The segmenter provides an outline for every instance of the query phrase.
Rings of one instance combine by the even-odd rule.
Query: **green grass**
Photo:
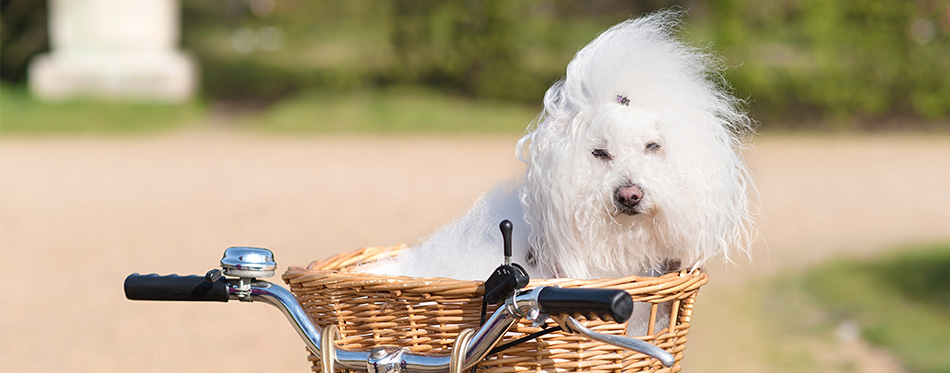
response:
[[[443,134],[522,133],[541,109],[517,104],[473,100],[418,88],[394,88],[382,90],[366,90],[340,93],[316,92],[302,95],[279,103],[264,112],[247,117],[242,123],[245,127],[278,133],[362,133],[385,134],[415,134],[422,133]]]
[[[237,116],[228,116],[235,126],[258,131],[286,134],[315,134],[338,133],[373,134],[453,134],[522,133],[541,109],[517,104],[475,100],[418,88],[393,88],[386,89],[333,92],[323,90],[295,96],[258,111],[236,110]],[[31,97],[24,87],[0,85],[0,135],[32,136],[37,135],[94,134],[145,134],[171,130],[187,126],[208,125],[206,108],[196,102],[179,105],[128,104],[85,100],[60,103],[45,103]]]
[[[177,105],[133,104],[87,100],[76,100],[59,103],[48,103],[34,99],[23,86],[0,85],[0,135],[51,135],[74,134],[99,134],[118,135],[160,132],[178,128],[200,121],[204,117],[205,111],[199,103],[193,102]]]
[[[950,242],[940,244],[900,249],[886,256],[867,261],[841,260],[828,263],[808,272],[804,280],[804,288],[818,300],[830,313],[831,319],[844,320],[853,320],[860,325],[862,336],[871,343],[887,349],[912,371],[923,372],[950,372],[950,288]]]

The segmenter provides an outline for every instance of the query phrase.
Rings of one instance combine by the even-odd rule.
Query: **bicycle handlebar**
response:
[[[222,278],[212,282],[202,276],[192,275],[183,276],[173,275],[162,276],[155,274],[141,275],[136,273],[128,276],[124,283],[124,288],[127,299],[134,300],[161,301],[214,301],[227,302],[229,297],[226,280]]]
[[[460,356],[462,369],[468,369],[484,359],[512,326],[522,318],[544,320],[549,315],[571,315],[578,314],[624,322],[628,319],[632,310],[632,300],[623,290],[609,289],[584,289],[545,287],[541,286],[530,290],[520,290],[507,299],[475,333],[464,348],[464,356]],[[321,343],[322,338],[332,338],[315,325],[291,293],[282,287],[269,282],[248,278],[221,278],[211,281],[201,276],[168,276],[131,274],[125,280],[125,294],[130,300],[188,301],[226,301],[233,299],[250,302],[261,301],[277,307],[291,322],[297,332],[314,354],[321,355],[320,345],[332,346],[332,343]],[[336,348],[330,355],[336,367],[345,369],[377,371],[448,372],[451,356],[416,355],[403,349],[377,347],[371,351],[352,351]],[[583,328],[571,327],[576,331],[593,339],[644,353],[658,359],[668,368],[673,362],[672,355],[648,343],[620,336],[605,336]],[[569,322],[579,325],[576,320],[568,318]]]
[[[633,303],[630,297],[622,290],[610,289],[593,289],[542,287],[536,296],[540,314],[561,315],[582,315],[590,319],[597,318],[620,323],[627,321],[632,312]],[[227,302],[229,298],[228,281],[223,278],[210,282],[206,277],[194,275],[179,276],[175,274],[167,275],[148,274],[142,275],[136,273],[128,276],[125,281],[124,286],[126,297],[131,300],[158,301],[212,301]]]
[[[598,318],[608,321],[613,321],[620,323],[627,321],[631,315],[633,308],[632,298],[625,291],[614,289],[595,289],[544,287],[538,294],[538,301],[543,313],[547,313],[551,315],[582,315],[590,319]]]

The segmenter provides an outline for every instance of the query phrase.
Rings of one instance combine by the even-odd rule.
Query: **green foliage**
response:
[[[26,1],[0,0],[0,52],[0,78],[7,81],[22,82],[26,77],[26,69],[29,59],[35,55],[47,49],[47,1]]]
[[[753,113],[765,123],[815,123],[848,127],[900,118],[923,119],[947,126],[950,110],[950,25],[941,15],[945,7],[934,1],[829,2],[820,0],[759,2],[748,0],[719,0],[709,3],[666,1],[631,3],[605,0],[585,3],[551,0],[512,2],[497,0],[469,1],[402,0],[382,3],[365,1],[280,3],[273,15],[259,17],[244,9],[226,11],[203,2],[185,2],[186,42],[206,66],[205,89],[209,98],[251,98],[268,101],[315,89],[342,90],[393,85],[419,85],[482,99],[538,103],[548,85],[563,75],[572,54],[607,27],[634,15],[678,4],[689,10],[684,36],[701,44],[712,42],[730,68],[725,73],[740,96],[751,98]],[[238,54],[222,43],[228,32],[209,19],[227,19],[229,29],[277,25],[285,30],[286,44],[282,51]]]
[[[867,1],[781,0],[764,2],[749,0],[655,0],[635,2],[617,0],[573,1],[568,0],[476,1],[398,0],[227,1],[219,2],[188,0],[182,2],[183,49],[196,56],[201,67],[201,93],[208,101],[233,101],[264,105],[317,89],[334,93],[410,85],[435,89],[449,94],[498,101],[538,104],[546,88],[561,76],[574,53],[604,29],[627,18],[674,5],[688,10],[683,37],[721,53],[729,69],[724,72],[739,96],[750,99],[753,113],[767,128],[779,124],[814,128],[818,126],[848,129],[924,121],[950,129],[950,22],[945,15],[949,6],[945,0],[891,0]],[[29,57],[46,49],[46,2],[0,1],[0,79],[21,83]],[[270,48],[261,41],[272,38]]]
[[[837,119],[882,119],[895,115],[912,116],[932,120],[946,119],[950,114],[950,26],[942,15],[947,6],[938,1],[830,1],[818,0],[759,2],[748,0],[716,0],[709,17],[718,47],[723,49],[728,64],[741,67],[728,71],[727,75],[739,93],[753,97],[756,111],[767,116],[792,118],[827,117]]]
[[[247,100],[269,102],[316,89],[335,91],[391,86],[418,85],[475,98],[537,104],[550,83],[562,76],[566,65],[576,50],[609,24],[621,21],[631,14],[631,9],[607,8],[608,16],[563,5],[551,8],[546,1],[514,2],[498,0],[460,1],[405,0],[389,2],[360,1],[342,2],[320,1],[281,3],[269,15],[257,15],[245,4],[227,8],[194,1],[184,1],[184,47],[199,58],[203,69],[202,87],[208,99]],[[283,33],[283,46],[278,50],[237,51],[232,47],[237,32],[257,32],[268,27],[278,27]]]
[[[0,135],[81,134],[128,134],[151,133],[179,128],[200,120],[204,114],[204,109],[196,102],[179,105],[165,105],[131,104],[84,100],[55,103],[40,102],[32,98],[24,87],[0,85]]]
[[[532,24],[519,17],[531,11],[527,2],[514,2],[502,0],[451,2],[428,0],[402,0],[392,3],[390,40],[396,57],[391,76],[401,83],[419,83],[457,91],[469,96],[526,102],[537,102],[548,84],[526,65],[525,33]]]
[[[950,290],[950,243],[924,247],[910,247],[888,256],[869,261],[842,260],[830,263],[808,273],[805,278],[806,289],[813,294],[840,319],[854,319],[861,327],[863,336],[871,342],[889,350],[913,371],[926,372],[950,372],[950,338]]]
[[[387,4],[373,1],[356,0],[352,1],[315,1],[279,2],[270,13],[253,12],[248,2],[231,2],[227,7],[217,2],[183,1],[183,44],[185,49],[194,54],[201,64],[203,93],[209,100],[248,101],[269,103],[306,91],[321,89],[331,91],[353,89],[373,85],[384,76],[381,72],[389,66],[392,58],[387,38],[386,22]],[[277,32],[277,40],[271,48],[260,45],[259,40],[266,29]],[[243,32],[249,49],[238,50],[235,46]]]

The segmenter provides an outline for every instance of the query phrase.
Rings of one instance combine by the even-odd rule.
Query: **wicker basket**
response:
[[[283,277],[301,304],[316,324],[323,328],[337,324],[342,338],[336,342],[341,349],[366,350],[379,345],[407,347],[413,352],[446,354],[461,331],[478,327],[481,313],[482,282],[439,278],[429,279],[376,275],[354,272],[358,265],[372,262],[395,254],[406,246],[365,248],[311,263],[308,267],[290,267]],[[707,275],[702,270],[667,274],[659,277],[630,277],[594,280],[556,279],[531,280],[529,287],[549,285],[622,289],[630,293],[634,301],[652,303],[651,320],[656,317],[658,303],[672,302],[671,321],[672,329],[653,330],[652,325],[646,336],[635,336],[658,346],[674,355],[676,362],[671,368],[665,368],[656,360],[644,355],[563,332],[555,332],[513,347],[488,358],[477,366],[480,372],[569,372],[578,371],[601,372],[676,372],[680,370],[694,303],[699,287],[707,282]],[[626,335],[626,325],[596,320],[581,320],[589,328],[601,333]],[[540,330],[523,321],[515,326],[502,343]],[[314,371],[320,372],[319,356],[310,355]]]

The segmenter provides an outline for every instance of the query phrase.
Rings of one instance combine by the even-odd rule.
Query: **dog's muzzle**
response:
[[[617,188],[614,193],[614,202],[620,212],[627,215],[635,215],[642,212],[637,208],[644,196],[642,188],[635,184],[629,183]]]

